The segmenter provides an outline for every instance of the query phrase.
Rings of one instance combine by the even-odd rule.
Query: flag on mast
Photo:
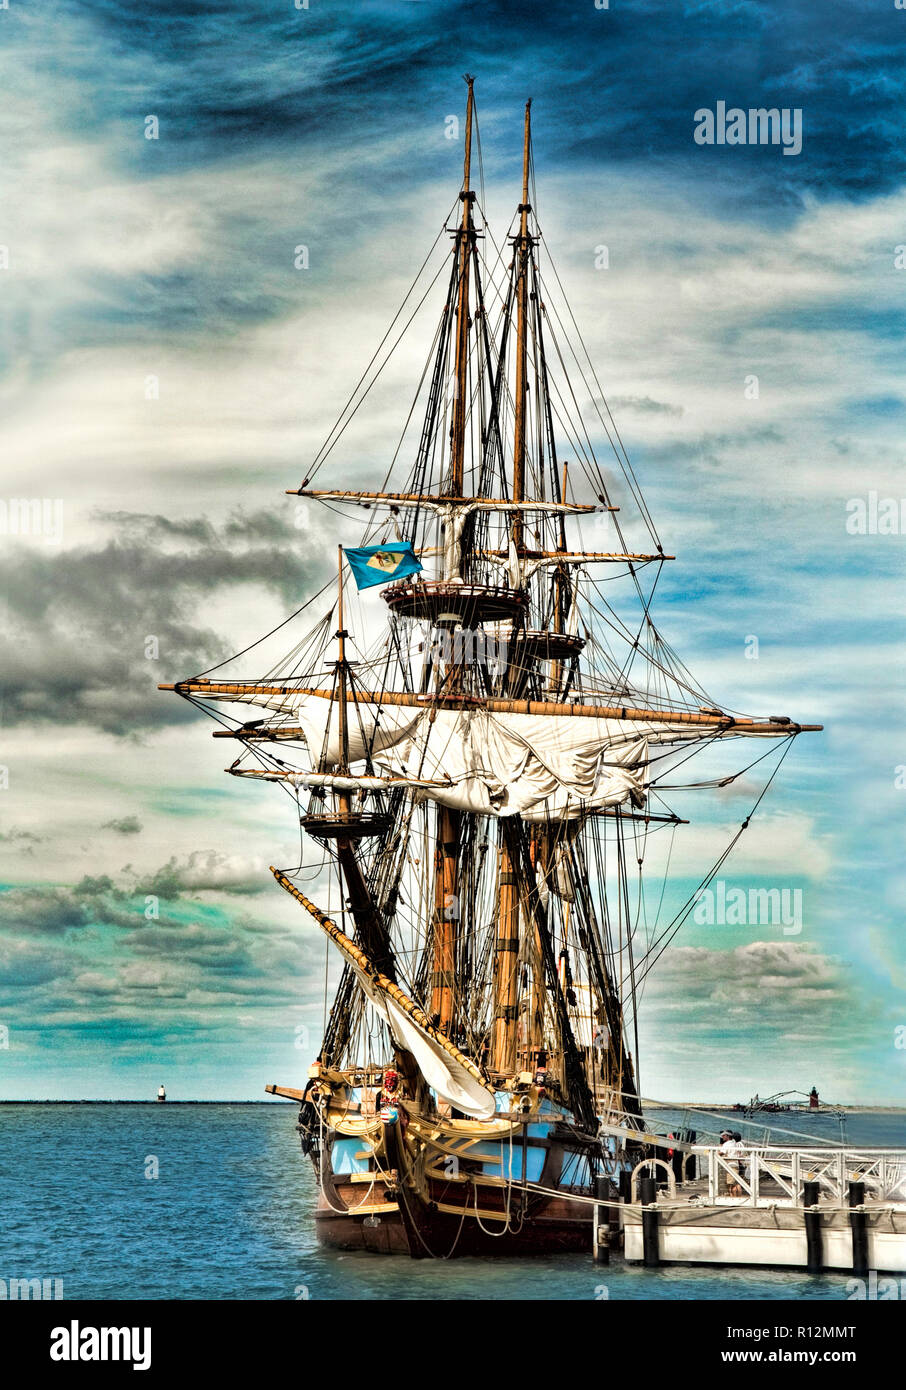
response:
[[[393,542],[379,545],[356,548],[344,548],[345,555],[359,590],[376,585],[385,584],[399,578],[421,571],[422,567],[409,542]]]

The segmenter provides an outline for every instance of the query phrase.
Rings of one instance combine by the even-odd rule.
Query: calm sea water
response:
[[[846,1277],[681,1268],[647,1271],[624,1265],[617,1255],[609,1267],[594,1266],[590,1256],[570,1255],[550,1259],[434,1262],[324,1251],[314,1243],[312,1216],[317,1191],[310,1165],[299,1153],[293,1104],[5,1104],[0,1109],[0,1278],[62,1278],[65,1298],[122,1299],[449,1299],[798,1299],[840,1301],[846,1297]],[[906,1145],[906,1115],[849,1114],[846,1139],[850,1144]],[[836,1140],[840,1131],[833,1119],[780,1116],[777,1124]],[[654,1112],[650,1118],[657,1129],[670,1123],[670,1115]]]

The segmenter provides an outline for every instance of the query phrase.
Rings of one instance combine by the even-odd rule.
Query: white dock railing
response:
[[[850,1181],[864,1182],[866,1199],[906,1203],[906,1149],[890,1150],[848,1148],[835,1150],[799,1147],[747,1146],[734,1157],[721,1155],[717,1146],[695,1145],[693,1151],[707,1161],[708,1199],[712,1204],[727,1196],[728,1187],[737,1187],[743,1192],[742,1203],[755,1206],[778,1201],[777,1187],[783,1195],[778,1199],[799,1206],[803,1205],[803,1186],[806,1181],[818,1181],[820,1197],[840,1205],[848,1204]],[[766,1179],[770,1182],[767,1191],[762,1190]]]

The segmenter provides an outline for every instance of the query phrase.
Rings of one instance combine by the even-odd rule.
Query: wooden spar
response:
[[[453,710],[465,708],[471,710],[481,709],[491,713],[506,712],[535,715],[560,715],[568,712],[577,717],[608,718],[623,718],[627,720],[665,724],[683,723],[708,725],[716,735],[739,736],[788,736],[808,732],[824,731],[824,725],[798,724],[792,722],[783,726],[744,720],[735,720],[729,716],[722,720],[681,720],[662,711],[645,711],[597,706],[579,706],[567,711],[562,708],[551,710],[537,708],[547,702],[525,701],[486,701],[465,705],[449,700],[440,700],[436,707]],[[297,741],[305,739],[305,729],[290,724],[267,726],[262,725],[255,728],[241,728],[234,730],[216,730],[211,733],[213,738],[238,738],[253,741]],[[421,701],[401,702],[421,704]]]
[[[522,199],[519,207],[520,217],[520,231],[515,251],[518,261],[516,288],[517,310],[517,334],[513,472],[513,498],[517,503],[523,500],[525,492],[527,378],[527,326],[529,253],[531,245],[528,230],[528,194],[530,135],[530,116],[531,100],[525,106]],[[513,520],[512,539],[518,550],[523,540],[523,524],[521,515],[517,513]]]
[[[399,787],[411,788],[415,790],[450,789],[454,784],[449,780],[443,780],[367,777],[349,777],[364,791],[379,791]],[[602,807],[588,813],[591,817],[618,817],[622,820],[630,820],[643,823],[688,824],[689,822],[671,814],[632,812],[612,807]],[[223,771],[235,776],[271,781],[290,781],[301,776],[298,772],[270,770],[228,768]]]
[[[796,733],[823,731],[824,725],[757,721],[750,718],[725,714],[713,715],[681,710],[660,710],[631,707],[474,697],[467,700],[408,692],[383,691],[371,692],[347,691],[346,700],[366,704],[407,707],[480,709],[493,713],[510,713],[559,717],[607,718],[656,723],[700,725],[741,734],[770,734],[780,736]],[[238,698],[251,694],[311,696],[330,700],[338,697],[329,689],[246,682],[211,682],[190,680],[171,684],[159,684],[158,689],[189,695],[194,694],[210,698]],[[271,729],[215,731],[214,737],[271,737],[275,732],[284,737],[301,737],[302,730],[277,726]]]
[[[292,781],[299,778],[300,784],[310,789],[324,788],[329,789],[335,788],[335,782],[330,774],[322,774],[324,780],[315,780],[315,775],[292,770],[241,768],[231,766],[223,770],[233,776],[270,781]],[[371,791],[381,791],[401,787],[417,789],[425,789],[434,787],[449,788],[453,786],[452,780],[434,780],[425,778],[385,777],[367,775],[359,776],[350,774],[346,780],[355,784],[354,790]],[[340,788],[348,791],[354,788]]]
[[[676,555],[659,553],[601,552],[573,552],[565,550],[548,551],[544,550],[519,548],[518,557],[525,560],[548,559],[554,564],[563,561],[570,561],[574,563],[597,562],[612,562],[617,563],[674,560]],[[507,558],[509,550],[483,550],[475,552],[481,556]],[[430,550],[419,550],[417,554],[435,553]]]
[[[624,811],[621,806],[600,808],[590,813],[593,817],[615,818],[622,821],[633,821],[645,823],[661,823],[679,825],[689,824],[688,820],[682,819],[672,814],[633,812]]]
[[[347,937],[340,927],[329,918],[297,888],[285,874],[271,865],[270,870],[279,884],[304,907],[347,958],[367,974],[374,986],[393,999],[400,1009],[422,1029],[452,1058],[486,1089],[490,1090],[486,1079],[473,1061],[463,1053],[434,1027],[422,1009],[395,983],[376,968],[370,958]]]
[[[561,562],[569,562],[574,564],[597,563],[625,564],[629,562],[641,564],[653,560],[674,560],[678,557],[674,555],[636,555],[628,550],[528,550],[522,549],[517,553],[521,560],[550,560],[552,567]],[[480,557],[485,556],[489,559],[506,559],[510,550],[475,550],[474,554]],[[443,555],[443,550],[437,545],[430,545],[424,549],[415,551],[415,555]]]
[[[586,514],[604,511],[615,512],[620,508],[602,504],[556,503],[543,500],[524,500],[518,503],[510,499],[492,499],[474,496],[444,496],[436,494],[399,493],[333,489],[299,489],[286,489],[286,494],[333,500],[343,500],[365,502],[385,502],[391,505],[433,506],[441,508],[452,506],[473,506],[485,509],[498,509],[506,511],[525,510],[537,510],[575,514]]]
[[[462,813],[441,805],[437,810],[434,867],[433,952],[431,985],[431,1011],[442,1031],[449,1032],[454,1016],[456,949],[460,918],[459,879],[459,853],[462,825]],[[449,489],[450,495],[462,495],[464,483],[465,426],[468,401],[469,309],[469,274],[474,238],[472,219],[473,194],[470,188],[470,169],[473,109],[473,79],[467,76],[468,94],[467,100],[462,198],[462,223],[457,238],[457,255],[459,259],[459,289],[457,307],[455,357],[455,394],[451,432]],[[461,671],[453,671],[450,686],[454,690],[461,685]],[[462,575],[462,557],[460,552],[457,573]]]
[[[302,1102],[304,1098],[304,1092],[296,1088],[284,1087],[273,1084],[267,1084],[265,1088],[266,1093],[276,1095],[297,1102]]]

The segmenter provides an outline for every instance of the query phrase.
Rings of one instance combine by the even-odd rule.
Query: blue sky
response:
[[[320,1032],[324,946],[266,874],[269,862],[291,862],[298,841],[277,796],[224,778],[221,745],[155,684],[203,668],[271,627],[326,578],[336,534],[322,515],[298,529],[286,488],[298,484],[457,195],[461,152],[444,123],[463,109],[463,71],[475,74],[488,216],[500,236],[517,200],[522,103],[532,96],[540,220],[673,564],[659,584],[658,625],[707,689],[729,707],[826,723],[827,733],[797,742],[762,813],[723,875],[728,884],[801,888],[803,931],[689,924],[647,982],[641,1021],[643,1090],[652,1097],[721,1099],[815,1084],[832,1100],[900,1102],[906,1090],[906,1052],[893,1044],[906,1015],[901,765],[906,765],[901,534],[848,534],[849,499],[904,496],[902,374],[906,272],[895,265],[906,231],[902,120],[906,13],[889,4],[653,3],[363,3],[32,6],[13,0],[0,17],[4,93],[0,238],[10,262],[0,273],[0,496],[63,499],[63,538],[0,536],[2,753],[9,784],[0,801],[0,1025],[0,1096],[151,1096],[162,1079],[172,1095],[258,1098],[267,1080],[295,1083]],[[779,147],[701,147],[692,140],[695,110],[718,103],[802,109],[803,152],[787,158]],[[363,485],[381,475],[401,422],[393,381],[344,464]],[[743,802],[719,797],[689,827],[690,864],[730,834]],[[309,246],[309,270],[293,270],[293,248]],[[595,247],[608,245],[610,269],[595,270]],[[404,374],[428,351],[417,335]],[[144,917],[149,895],[161,901],[159,920]]]

